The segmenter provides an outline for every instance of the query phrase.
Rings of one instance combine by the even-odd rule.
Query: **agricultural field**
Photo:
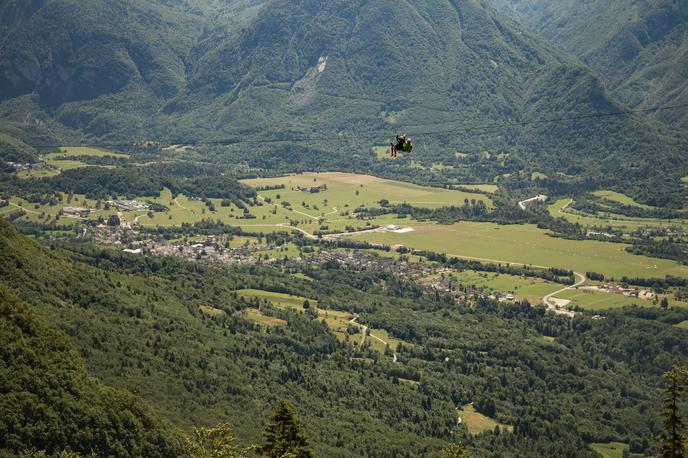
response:
[[[445,281],[451,281],[455,284],[459,284],[468,287],[490,291],[513,294],[516,300],[527,300],[532,304],[537,304],[541,303],[544,296],[561,289],[561,285],[552,283],[538,278],[524,278],[517,276],[487,272],[478,272],[468,270],[452,274],[444,274]],[[439,277],[439,275],[433,275],[426,278],[432,279]]]
[[[475,435],[487,431],[493,431],[497,425],[502,431],[510,431],[514,428],[508,425],[500,424],[493,419],[477,412],[472,404],[468,404],[463,406],[461,409],[457,409],[457,415],[461,423],[466,425],[470,434]]]
[[[252,308],[248,308],[243,311],[244,317],[253,322],[262,326],[273,327],[282,327],[287,325],[287,322],[281,319],[264,315],[260,310]]]
[[[676,327],[682,329],[688,330],[688,320],[686,320],[674,325]]]
[[[452,225],[425,224],[407,220],[408,225],[414,229],[412,232],[400,233],[389,232],[359,234],[357,238],[368,242],[391,245],[402,245],[410,248],[430,250],[464,258],[547,267],[552,266],[570,269],[579,272],[593,271],[605,274],[609,278],[619,279],[623,276],[654,277],[662,277],[669,275],[688,277],[688,267],[673,261],[634,255],[624,251],[626,245],[589,240],[580,241],[549,237],[546,230],[539,229],[534,225],[500,225],[492,223],[461,222]]]
[[[681,226],[685,229],[688,229],[688,221],[684,220],[670,220],[651,218],[636,218],[612,214],[604,216],[597,215],[582,214],[568,208],[572,200],[568,198],[558,200],[551,204],[548,208],[550,214],[555,218],[562,217],[573,223],[578,223],[584,226],[610,226],[614,228],[626,228],[631,230],[640,228],[651,227],[662,227]]]
[[[586,310],[603,310],[617,308],[621,308],[630,305],[635,305],[643,307],[650,307],[655,306],[652,301],[645,300],[640,298],[583,289],[570,289],[556,295],[556,298],[560,299],[571,300],[569,307],[579,307]]]
[[[609,200],[617,202],[624,205],[634,206],[644,208],[652,208],[650,206],[638,203],[632,198],[621,193],[609,190],[600,190],[592,193],[593,195]]]
[[[613,442],[609,443],[594,443],[590,444],[591,449],[599,454],[603,458],[622,458],[624,450],[628,449],[628,445],[623,443],[617,442]]]
[[[89,147],[61,147],[59,152],[46,154],[42,156],[43,161],[50,166],[61,171],[90,166],[88,164],[78,159],[81,157],[89,156],[94,157],[110,157],[127,158],[131,157],[127,154],[111,152]],[[65,156],[73,159],[60,159]]]
[[[304,311],[304,303],[307,299],[311,310],[317,313],[318,319],[323,320],[339,340],[343,342],[350,342],[357,346],[363,338],[363,327],[354,321],[354,316],[349,312],[318,308],[316,300],[303,297],[280,293],[252,289],[238,290],[237,295],[247,298],[256,298],[269,301],[274,307],[300,312]],[[414,345],[394,338],[384,329],[371,328],[369,335],[364,338],[372,349],[384,355],[387,344],[393,352],[400,342],[409,348]],[[256,309],[249,309],[249,318],[254,321],[258,321],[257,315],[267,318]],[[358,333],[349,335],[347,330],[350,326],[355,326],[360,328]]]

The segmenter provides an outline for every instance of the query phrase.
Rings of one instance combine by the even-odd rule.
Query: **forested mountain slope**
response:
[[[104,456],[143,456],[158,457],[173,456],[181,453],[181,433],[159,419],[145,403],[124,390],[107,387],[87,373],[82,360],[67,336],[53,328],[4,286],[0,284],[0,359],[2,363],[0,370],[0,411],[2,415],[0,419],[0,454],[33,450],[44,451],[50,454],[66,450],[87,454],[93,453]],[[7,250],[4,233],[0,245]]]
[[[501,304],[486,299],[464,304],[426,292],[383,272],[354,272],[327,265],[304,268],[301,278],[290,274],[291,267],[212,267],[165,258],[133,256],[87,245],[42,246],[16,232],[0,219],[0,286],[11,289],[24,301],[71,337],[90,371],[111,386],[128,389],[148,401],[155,411],[183,429],[229,421],[243,444],[260,441],[261,420],[280,397],[295,405],[318,456],[349,456],[432,455],[454,441],[464,441],[477,456],[595,456],[586,446],[590,442],[629,441],[634,451],[652,451],[659,431],[660,373],[688,356],[688,341],[685,331],[671,326],[688,318],[684,310],[628,310],[609,312],[605,320],[559,318],[525,304]],[[325,324],[307,311],[290,311],[236,296],[235,291],[246,287],[305,296],[326,310],[357,313],[363,321],[403,343],[395,349],[398,361],[369,348],[357,349],[338,340]],[[483,413],[506,425],[502,431],[472,437],[457,421],[455,409],[471,402]],[[248,319],[242,311],[258,308],[278,326],[261,326]],[[7,335],[11,342],[17,334],[16,322],[7,322]],[[16,385],[16,374],[8,373],[9,384]]]
[[[682,0],[627,0],[610,2],[605,0],[581,1],[569,0],[553,2],[545,0],[487,0],[503,12],[510,13],[526,26],[531,33],[542,35],[577,56],[601,75],[613,93],[631,107],[641,109],[664,105],[684,104],[688,102],[688,4]],[[685,109],[658,112],[651,115],[669,124],[684,128],[688,126],[688,116]]]
[[[688,174],[685,142],[643,116],[594,117],[627,109],[588,68],[532,37],[479,0],[345,0],[282,0],[229,2],[141,0],[79,3],[73,0],[54,0],[23,5],[7,0],[3,8],[15,11],[0,43],[0,131],[33,144],[108,142],[125,143],[150,139],[173,143],[257,141],[240,147],[247,157],[267,139],[286,142],[266,145],[289,156],[289,139],[325,154],[347,152],[368,153],[372,145],[386,143],[394,132],[404,131],[416,136],[420,158],[437,163],[455,150],[507,152],[551,175],[582,175],[606,181],[610,166],[617,176],[631,176],[638,185],[664,183],[668,189],[681,189],[679,179]],[[660,185],[656,195],[641,201],[662,205],[682,205],[681,197],[668,197]],[[572,118],[576,120],[540,123],[544,119]],[[648,168],[644,164],[659,153],[661,157]],[[351,161],[341,161],[341,168],[351,167]],[[603,183],[618,188],[621,183]]]

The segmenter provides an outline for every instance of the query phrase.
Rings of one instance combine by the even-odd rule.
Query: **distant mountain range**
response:
[[[622,0],[618,1],[596,0],[589,1],[563,0],[553,2],[545,0],[486,0],[498,9],[518,19],[531,34],[542,36],[576,56],[596,71],[605,81],[612,93],[632,108],[645,109],[668,104],[688,104],[688,3],[682,0]],[[688,110],[657,111],[651,115],[664,122],[684,128],[688,127]]]
[[[478,0],[266,0],[220,2],[213,0],[122,0],[81,2],[73,0],[0,1],[3,20],[0,47],[0,132],[33,144],[49,143],[128,142],[151,139],[177,143],[216,139],[332,137],[334,141],[319,145],[325,152],[338,150],[338,134],[363,139],[356,148],[385,141],[395,132],[432,133],[421,140],[438,156],[453,148],[504,150],[518,154],[550,173],[574,174],[602,166],[604,170],[633,162],[637,179],[667,174],[661,162],[684,164],[685,144],[676,131],[642,115],[594,118],[598,115],[673,101],[672,91],[656,89],[661,96],[630,100],[620,75],[633,72],[609,63],[609,75],[584,65],[602,61],[605,48],[579,59],[533,33],[524,33],[516,22]],[[673,71],[682,72],[686,68],[644,48],[637,55],[654,55]],[[537,1],[505,3],[500,6],[524,11]],[[543,124],[534,121],[581,116],[587,117]],[[505,125],[512,127],[472,130],[476,126]],[[685,166],[679,167],[670,178],[677,182]],[[676,15],[686,9],[675,2]],[[569,11],[581,10],[570,1]]]

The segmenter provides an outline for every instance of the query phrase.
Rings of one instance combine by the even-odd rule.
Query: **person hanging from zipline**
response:
[[[413,144],[411,138],[405,135],[401,135],[397,134],[395,139],[395,143],[391,143],[391,157],[395,159],[398,155],[398,151],[402,151],[409,154],[413,151]]]

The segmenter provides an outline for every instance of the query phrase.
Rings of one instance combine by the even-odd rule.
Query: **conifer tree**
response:
[[[678,410],[678,403],[682,393],[685,389],[685,371],[674,366],[671,371],[667,372],[663,376],[667,382],[666,395],[662,403],[662,414],[665,431],[658,439],[661,444],[660,457],[665,458],[685,458],[685,445],[684,424]]]
[[[263,432],[265,440],[265,444],[260,448],[260,452],[265,456],[272,458],[310,458],[313,456],[312,451],[308,449],[308,441],[302,429],[301,425],[293,408],[285,401],[281,399],[277,404]]]
[[[459,443],[460,444],[452,443],[448,448],[444,450],[443,458],[471,458],[467,451],[464,445]]]
[[[235,444],[235,439],[231,426],[226,423],[221,423],[213,428],[200,428],[194,429],[192,437],[186,440],[186,449],[189,455],[194,458],[244,458],[248,455],[239,450]]]

